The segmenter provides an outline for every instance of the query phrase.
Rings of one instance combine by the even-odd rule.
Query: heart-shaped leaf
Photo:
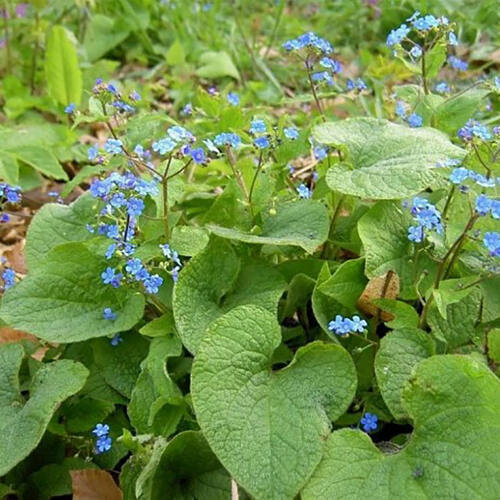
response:
[[[448,157],[461,158],[466,154],[464,150],[452,144],[446,135],[432,128],[424,128],[414,129],[387,121],[371,118],[353,118],[335,122],[330,122],[318,125],[313,130],[313,135],[318,142],[339,147],[346,146],[354,169],[344,165],[337,165],[329,169],[326,179],[328,185],[331,189],[345,194],[374,199],[400,199],[411,196],[439,183],[440,174],[436,167],[438,162],[445,161]]]
[[[256,498],[277,499],[290,499],[296,495],[321,459],[326,438],[330,431],[330,420],[335,420],[344,413],[353,398],[356,387],[355,367],[349,354],[339,345],[316,342],[300,347],[289,367],[274,373],[271,364],[272,355],[281,342],[281,330],[274,316],[261,307],[248,305],[236,308],[212,323],[200,345],[192,370],[192,393],[195,410],[202,430],[208,442],[223,465],[243,488]]]
[[[0,431],[1,435],[0,444],[0,477],[5,474],[28,455],[38,444],[42,438],[54,412],[63,401],[79,391],[83,386],[88,375],[88,371],[82,364],[68,360],[62,360],[43,365],[36,373],[30,385],[29,391],[30,397],[26,403],[21,395],[18,375],[24,353],[20,344],[5,344],[0,347]]]
[[[414,374],[403,392],[403,404],[414,422],[414,432],[406,447],[398,453],[386,455],[375,446],[368,435],[358,430],[344,429],[333,433],[329,438],[325,455],[302,494],[303,500],[320,500],[373,498],[378,499],[404,498],[417,499],[439,498],[472,499],[496,499],[500,490],[500,382],[484,363],[465,356],[448,355],[431,357],[419,363]]]
[[[236,306],[246,304],[257,304],[276,314],[278,301],[287,285],[278,271],[266,263],[256,260],[248,260],[241,262],[229,242],[215,238],[204,251],[191,259],[180,274],[179,280],[174,289],[173,306],[175,321],[182,342],[191,352],[195,353],[206,329],[212,321]]]
[[[405,383],[409,380],[414,367],[422,360],[427,358],[435,353],[434,342],[427,332],[414,328],[408,328],[392,331],[381,340],[380,348],[375,359],[375,369],[378,385],[384,400],[393,415],[397,419],[407,418],[408,414],[403,406],[401,397]]]
[[[327,209],[322,203],[310,200],[300,200],[293,202],[289,202],[278,206],[276,215],[263,215],[264,219],[261,234],[245,233],[236,229],[211,225],[207,226],[211,232],[221,237],[253,244],[284,245],[299,246],[311,254],[320,245],[325,242],[328,236],[329,222]]]
[[[39,266],[18,284],[7,291],[2,300],[1,317],[12,327],[29,332],[47,341],[64,343],[73,342],[104,336],[129,329],[142,317],[144,306],[144,297],[139,293],[123,287],[116,289],[102,283],[101,274],[106,267],[106,260],[93,254],[81,243],[64,243],[53,249]],[[103,318],[103,309],[109,306],[117,315],[117,319],[112,321]]]

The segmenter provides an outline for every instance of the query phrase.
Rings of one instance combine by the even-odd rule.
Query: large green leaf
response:
[[[325,455],[302,494],[304,500],[320,500],[373,498],[378,500],[398,498],[419,499],[441,498],[470,499],[497,499],[500,488],[500,382],[484,363],[464,356],[432,356],[421,362],[403,392],[403,404],[414,422],[414,432],[406,447],[398,453],[386,455],[375,446],[368,435],[358,430],[344,429],[333,433],[329,438]]]
[[[320,245],[325,242],[328,236],[329,222],[327,209],[322,203],[310,200],[301,200],[293,202],[285,203],[278,206],[276,215],[265,214],[261,234],[245,233],[235,229],[209,225],[208,229],[220,237],[241,241],[254,244],[285,245],[299,246],[311,254]]]
[[[3,154],[9,156],[12,162],[22,161],[41,173],[49,177],[60,180],[69,180],[68,176],[53,153],[49,150],[43,147],[36,145],[27,145],[21,146],[3,152]]]
[[[107,266],[106,260],[93,254],[81,243],[74,242],[61,245],[53,249],[44,261],[23,280],[4,294],[0,314],[2,319],[15,328],[27,331],[47,341],[64,343],[73,342],[104,336],[129,329],[142,317],[144,306],[144,297],[139,293],[123,287],[116,289],[102,283],[101,274]],[[103,318],[103,310],[109,306],[117,315],[117,319],[112,321]]]
[[[119,19],[115,19],[101,14],[94,14],[88,24],[85,34],[84,45],[89,61],[92,62],[96,61],[127,38],[130,32],[130,28],[122,23]]]
[[[52,203],[45,204],[36,214],[29,226],[27,234],[25,252],[28,268],[34,268],[48,253],[54,246],[73,241],[84,241],[92,236],[86,228],[87,223],[94,222],[96,210],[94,209],[95,201],[90,195],[84,195],[68,206]]]
[[[45,55],[45,73],[47,81],[49,93],[56,101],[63,105],[67,105],[71,103],[79,104],[81,100],[82,88],[82,75],[79,67],[77,51],[66,29],[62,26],[56,25],[51,30],[47,39]]]
[[[219,239],[214,239],[203,252],[192,258],[180,274],[178,282],[174,288],[173,307],[176,325],[183,343],[191,352],[195,353],[206,329],[212,321],[236,306],[246,304],[257,304],[276,314],[278,301],[284,291],[286,284],[278,271],[265,262],[254,260],[240,261],[229,242]]]
[[[82,364],[67,360],[62,360],[43,365],[36,373],[30,385],[29,390],[30,397],[25,403],[20,391],[18,374],[24,354],[22,347],[18,344],[5,344],[0,347],[0,432],[2,437],[0,441],[0,477],[5,474],[28,455],[39,443],[55,411],[63,401],[80,390],[83,386],[89,372]]]
[[[392,331],[381,340],[380,348],[375,359],[375,369],[378,385],[385,402],[396,419],[401,419],[409,417],[401,401],[404,385],[409,379],[414,368],[420,361],[429,357],[434,354],[435,350],[434,342],[427,332],[414,328],[406,328]]]
[[[327,183],[331,189],[345,194],[372,199],[401,199],[418,193],[429,187],[439,184],[440,174],[436,167],[438,163],[450,157],[461,158],[465,155],[465,151],[451,143],[446,135],[434,129],[428,128],[413,129],[406,126],[395,124],[388,121],[371,118],[353,118],[335,122],[330,122],[318,125],[313,130],[314,138],[321,143],[346,148],[349,154],[349,159],[352,163],[352,168],[343,164],[334,166],[327,172]]]
[[[199,424],[209,444],[223,465],[243,488],[256,498],[275,499],[291,499],[296,495],[321,459],[326,438],[330,431],[330,420],[336,420],[349,406],[356,390],[356,373],[351,357],[341,346],[315,342],[299,349],[290,365],[281,371],[272,372],[272,354],[281,342],[281,331],[274,315],[257,306],[248,305],[236,308],[212,323],[200,345],[192,370],[192,397]]]

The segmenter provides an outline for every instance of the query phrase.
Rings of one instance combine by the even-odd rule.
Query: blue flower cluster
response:
[[[347,79],[346,83],[346,87],[347,91],[355,91],[360,92],[367,89],[368,88],[366,84],[363,79],[359,78],[354,79],[356,80]]]
[[[481,216],[485,216],[491,213],[491,216],[495,219],[500,219],[500,200],[492,199],[483,194],[481,194],[476,198],[475,207],[476,212]]]
[[[360,422],[365,432],[375,431],[377,429],[378,425],[378,419],[377,415],[368,412],[367,411],[361,419]]]
[[[449,56],[447,60],[448,64],[454,69],[458,71],[463,72],[467,71],[468,67],[468,63],[467,62],[462,60],[455,56]]]
[[[420,11],[417,11],[401,25],[397,28],[392,30],[387,37],[386,44],[389,48],[397,45],[401,45],[403,41],[409,40],[409,35],[412,30],[415,30],[416,35],[422,37],[426,35],[430,31],[436,31],[440,29],[448,36],[447,40],[450,45],[457,45],[458,43],[457,37],[451,28],[448,18],[443,16],[438,18],[432,15],[420,15]],[[415,57],[420,57],[421,51],[417,56],[415,53]]]
[[[114,83],[105,83],[102,78],[96,78],[92,91],[101,101],[103,105],[110,104],[117,111],[122,113],[131,114],[135,112],[135,105],[141,98],[140,94],[135,90],[134,90],[127,95],[122,95]],[[74,112],[74,107],[69,111],[67,111],[71,104],[66,108],[65,112],[70,113]]]
[[[363,319],[356,315],[351,318],[342,317],[341,315],[336,315],[335,320],[330,321],[328,325],[328,330],[340,336],[346,336],[352,333],[357,333],[355,332],[363,333],[367,326],[367,322]]]
[[[298,139],[299,135],[299,133],[298,129],[292,126],[293,127],[285,127],[283,130],[283,132],[286,138],[291,140],[295,140]]]
[[[457,135],[463,140],[467,142],[471,141],[475,138],[479,139],[483,141],[488,141],[492,139],[492,134],[488,127],[473,119],[469,119],[465,125],[459,129]]]
[[[408,124],[413,128],[417,128],[422,126],[423,124],[423,120],[422,116],[416,113],[412,113],[408,118]]]
[[[6,183],[0,182],[0,209],[2,209],[5,204],[16,204],[21,202],[21,191],[20,187],[16,186],[11,186]],[[10,220],[10,216],[6,213],[0,212],[0,222],[6,222]]]
[[[486,232],[484,236],[483,241],[484,245],[489,252],[491,256],[496,257],[500,257],[500,233],[496,232]]]
[[[266,123],[260,119],[254,119],[251,123],[249,130],[249,134],[256,136],[253,143],[256,148],[261,149],[269,148],[271,144],[270,141]]]
[[[171,266],[170,272],[172,276],[173,281],[177,283],[180,269],[182,268],[182,264],[180,260],[179,256],[177,252],[171,248],[169,244],[159,244],[164,256],[169,260],[170,268]]]
[[[442,219],[441,214],[434,205],[424,198],[414,197],[411,208],[411,212],[417,225],[409,226],[408,235],[408,239],[413,242],[417,243],[421,243],[428,231],[434,231],[439,234],[442,234],[443,230]]]
[[[423,117],[420,115],[414,112],[407,116],[408,108],[407,104],[401,100],[397,100],[395,107],[395,114],[404,120],[413,128],[420,128],[423,124]]]
[[[224,146],[230,146],[236,149],[242,144],[241,137],[237,134],[229,132],[223,132],[215,136],[213,143],[217,146],[221,147]]]
[[[300,199],[301,198],[306,199],[310,199],[312,196],[312,190],[302,183],[298,186],[297,191]]]
[[[106,452],[110,450],[112,446],[112,440],[109,434],[109,425],[105,424],[98,423],[92,431],[93,434],[97,437],[95,445],[95,450],[94,450],[96,454],[101,454]]]
[[[308,32],[294,39],[289,40],[284,43],[283,48],[289,52],[294,51],[298,51],[306,48],[314,51],[318,51],[324,54],[329,54],[333,52],[333,48],[331,44],[326,40],[318,36],[312,32]]]
[[[229,92],[227,95],[227,99],[228,103],[232,106],[238,106],[240,102],[240,99],[238,94],[234,92]]]
[[[207,160],[205,153],[202,147],[193,148],[192,146],[196,140],[195,136],[189,131],[183,127],[178,125],[176,125],[169,128],[166,136],[152,143],[152,150],[160,155],[172,154],[175,150],[179,152],[181,156],[190,156],[193,161],[197,164],[205,164]]]
[[[1,276],[3,283],[2,290],[6,290],[12,287],[15,283],[15,272],[13,269],[7,268],[2,272]]]
[[[500,177],[496,178],[486,176],[464,167],[459,167],[453,169],[449,177],[449,179],[453,184],[458,185],[463,185],[467,180],[471,180],[477,184],[482,187],[495,187],[496,184],[500,185]]]
[[[444,82],[439,82],[435,87],[435,91],[440,94],[446,94],[451,93],[451,89],[449,85],[446,82],[442,81]]]

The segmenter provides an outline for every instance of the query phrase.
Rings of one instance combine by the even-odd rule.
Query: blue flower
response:
[[[229,145],[235,148],[239,147],[241,144],[241,138],[237,134],[224,132],[215,136],[214,141],[215,145],[220,146]]]
[[[152,147],[153,151],[157,152],[162,155],[163,155],[170,152],[175,148],[177,144],[171,138],[167,137],[166,137],[152,143]]]
[[[0,223],[4,223],[9,221],[10,219],[10,218],[9,214],[3,213],[1,213],[0,216]]]
[[[151,294],[155,294],[159,292],[159,288],[163,283],[163,278],[156,274],[150,276],[143,282],[145,287],[146,291]]]
[[[330,321],[328,325],[328,330],[331,331],[340,336],[347,335],[351,332],[352,323],[350,319],[342,317],[341,315],[337,315],[334,320]]]
[[[95,453],[97,454],[101,454],[106,452],[110,450],[112,446],[112,441],[111,437],[107,436],[102,436],[97,439],[95,447]]]
[[[365,432],[375,431],[377,429],[378,423],[378,419],[377,415],[368,412],[361,418],[360,422]]]
[[[229,92],[227,95],[227,99],[230,105],[234,106],[238,106],[240,102],[240,99],[238,94],[234,92]]]
[[[468,69],[468,64],[467,62],[460,59],[455,56],[449,56],[447,60],[450,65],[453,69],[464,72]]]
[[[190,154],[195,164],[202,164],[206,161],[205,153],[203,149],[204,148],[195,148],[190,151]]]
[[[142,261],[138,258],[132,258],[134,259],[129,259],[126,264],[125,269],[127,272],[133,276],[135,276],[143,269],[143,265]]]
[[[266,136],[262,136],[257,138],[254,140],[254,145],[259,149],[264,149],[270,146],[270,144],[269,140]]]
[[[171,127],[167,130],[167,134],[168,134],[170,138],[176,142],[187,141],[193,142],[195,139],[194,135],[189,131],[183,127],[176,125]]]
[[[470,119],[464,126],[460,128],[457,135],[465,141],[470,141],[474,138],[480,139],[484,141],[488,141],[492,139],[492,135],[489,129],[484,125],[483,125],[476,120]]]
[[[312,194],[311,190],[304,184],[300,184],[297,189],[298,194],[300,198],[308,199],[311,198]]]
[[[430,15],[425,16],[414,19],[412,23],[414,27],[418,30],[422,31],[426,31],[436,27],[439,25],[439,21],[434,16]]]
[[[302,35],[295,39],[288,40],[283,44],[283,48],[288,51],[295,51],[300,50],[307,47],[318,50],[324,54],[328,54],[332,52],[333,48],[331,44],[326,40],[318,36],[314,32],[309,32]]]
[[[113,347],[115,347],[124,340],[122,338],[118,333],[111,338],[110,343]]]
[[[267,132],[267,128],[265,123],[263,120],[257,119],[258,120],[253,120],[250,127],[249,132],[254,135],[258,134],[262,134]]]
[[[390,47],[401,43],[406,37],[410,31],[410,26],[409,28],[406,24],[402,24],[401,26],[396,29],[392,30],[389,34],[386,41],[387,46]]]
[[[12,269],[5,269],[2,273],[1,278],[2,276],[3,284],[3,289],[6,290],[12,287],[15,283],[15,271]]]
[[[97,157],[99,153],[99,149],[97,143],[96,145],[89,147],[87,154],[88,160],[90,161],[94,161]]]
[[[331,70],[334,74],[340,73],[342,70],[341,63],[336,60],[332,59],[328,57],[323,57],[319,62],[321,66]]]
[[[73,103],[71,103],[65,107],[64,112],[67,114],[71,114],[75,111],[76,107],[77,106]]]
[[[106,424],[98,423],[92,431],[92,433],[99,437],[107,436],[109,433],[109,426]]]
[[[109,83],[107,86],[107,90],[112,93],[117,95],[118,91],[116,87],[113,83]]]
[[[289,128],[284,128],[283,132],[284,132],[285,137],[291,140],[295,140],[298,139],[299,135],[299,131],[294,127],[287,127]]]
[[[175,266],[172,270],[171,274],[174,282],[175,284],[178,280],[179,274],[180,269],[182,269],[178,266]]]
[[[453,46],[459,45],[458,44],[458,40],[454,32],[449,32],[448,37],[448,43]]]
[[[130,94],[129,97],[132,101],[137,101],[141,100],[141,97],[139,93],[134,89]]]
[[[105,253],[105,256],[107,260],[111,259],[113,256],[116,250],[117,246],[115,243],[109,245]]]
[[[491,200],[491,214],[494,219],[500,219],[500,201],[498,200]]]
[[[105,271],[101,273],[101,278],[104,284],[110,284],[115,288],[119,288],[120,284],[122,277],[123,277],[121,273],[117,273],[116,270],[110,267],[107,267]]]
[[[414,45],[410,51],[410,55],[414,58],[416,59],[420,58],[422,54],[422,50],[420,46],[418,45]]]
[[[405,118],[407,113],[405,104],[403,101],[399,100],[395,102],[397,103],[396,104],[395,111],[396,115],[402,118]]]
[[[327,150],[326,146],[318,145],[313,148],[313,153],[316,160],[320,161],[324,160],[327,156]]]
[[[164,255],[166,257],[171,260],[175,263],[180,266],[182,265],[180,261],[179,256],[177,252],[171,248],[169,244],[159,244],[160,248],[161,248]]]
[[[425,235],[425,230],[430,231],[435,231],[439,234],[442,234],[443,230],[441,214],[434,205],[430,203],[424,198],[414,197],[412,204],[411,211],[416,223],[416,226],[411,226],[408,231],[408,236],[409,240],[419,244],[422,241]]]
[[[476,198],[475,207],[476,212],[480,215],[483,216],[487,215],[490,211],[492,206],[492,201],[487,197],[483,194],[481,194]]]
[[[366,84],[361,78],[357,78],[356,80],[347,79],[346,84],[346,89],[349,91],[357,90],[358,91],[366,90],[367,89],[367,85]]]
[[[351,322],[352,324],[351,331],[356,332],[360,332],[360,333],[364,332],[367,326],[368,326],[367,322],[363,319],[362,320],[359,316],[355,315],[354,317],[353,315]]]
[[[413,128],[417,128],[422,126],[423,124],[423,117],[416,113],[412,113],[408,118],[408,124]]]
[[[464,167],[458,167],[460,168],[455,168],[451,173],[449,178],[452,183],[458,185],[458,184],[462,184],[466,179],[470,178],[471,171]]]
[[[128,200],[127,205],[127,212],[129,215],[137,217],[141,215],[145,207],[144,201],[142,199],[136,198],[132,198]]]
[[[423,241],[424,235],[424,230],[422,226],[410,226],[408,230],[408,239],[413,242],[416,243],[420,243]]]
[[[450,87],[445,81],[438,83],[435,87],[435,91],[438,93],[442,94],[446,94],[451,92],[451,88]]]
[[[332,85],[334,84],[334,80],[333,78],[328,71],[323,71],[321,72],[316,72],[311,75],[311,79],[314,81],[320,82],[325,81],[328,85]]]
[[[492,257],[500,257],[500,233],[496,232],[488,232],[484,234],[483,242]]]
[[[106,320],[115,320],[117,317],[116,313],[113,312],[111,308],[107,307],[108,308],[104,308],[103,313],[103,318]]]
[[[117,139],[113,139],[109,138],[104,145],[104,150],[108,153],[113,155],[122,153],[123,150],[122,147],[123,146],[121,141]]]
[[[191,103],[187,103],[182,109],[181,111],[181,115],[189,116],[191,115],[193,111],[193,107]]]

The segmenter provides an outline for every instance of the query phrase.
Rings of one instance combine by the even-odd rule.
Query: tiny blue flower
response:
[[[265,136],[263,136],[256,138],[254,141],[254,145],[259,149],[264,149],[269,147],[270,145],[269,139]]]
[[[500,219],[500,201],[498,200],[491,200],[491,214],[494,219]]]
[[[435,91],[438,93],[442,94],[446,94],[451,92],[451,88],[450,87],[445,81],[438,83],[435,87]]]
[[[250,127],[249,132],[254,135],[261,133],[265,133],[267,132],[267,128],[265,123],[263,120],[257,119],[258,120],[253,120]]]
[[[141,215],[145,207],[144,201],[142,199],[136,198],[130,198],[127,203],[127,212],[129,215],[137,217]]]
[[[405,118],[407,113],[405,104],[403,101],[399,100],[396,103],[395,111],[396,115],[402,118]]]
[[[122,153],[123,150],[122,147],[123,146],[121,141],[117,139],[113,139],[109,138],[104,145],[104,150],[108,153],[113,155]]]
[[[476,198],[475,207],[476,212],[480,215],[483,216],[487,215],[490,211],[492,207],[492,201],[487,197],[483,194],[481,194]]]
[[[353,316],[351,321],[352,323],[352,331],[354,332],[358,332],[363,333],[366,328],[368,324],[365,320],[360,318],[360,317],[356,315],[354,316]]]
[[[118,91],[116,87],[113,83],[109,83],[107,86],[107,90],[114,94],[116,94]]]
[[[106,452],[110,450],[112,445],[112,439],[108,436],[102,436],[97,439],[95,447],[95,453],[97,454],[101,454]]]
[[[421,243],[423,240],[424,235],[424,231],[422,226],[410,226],[408,230],[408,239],[413,242],[417,243]]]
[[[118,333],[111,338],[110,343],[111,345],[115,347],[124,340],[122,338]]]
[[[422,50],[420,46],[418,45],[414,45],[410,51],[410,55],[414,58],[416,59],[420,58],[422,54]]]
[[[413,128],[417,128],[422,126],[423,124],[423,117],[416,113],[412,113],[408,118],[408,124]]]
[[[71,114],[75,111],[76,107],[75,103],[71,103],[65,107],[64,112],[67,114]]]
[[[121,273],[117,273],[116,270],[110,267],[107,267],[105,271],[101,273],[101,278],[104,284],[110,284],[115,288],[119,288],[120,284],[122,277],[123,277]]]
[[[115,243],[109,245],[105,253],[105,256],[107,260],[111,259],[113,256],[116,250],[117,246]]]
[[[458,40],[454,32],[449,32],[448,37],[448,43],[453,46],[459,45],[458,44]]]
[[[457,70],[463,72],[467,71],[468,67],[468,63],[467,62],[460,59],[455,56],[449,56],[447,60],[450,65],[452,68]]]
[[[15,271],[12,269],[6,269],[2,272],[1,276],[4,284],[3,285],[4,290],[6,290],[14,286],[15,282]]]
[[[377,415],[368,412],[361,418],[360,422],[365,432],[375,431],[377,429],[378,423],[378,419]]]
[[[159,287],[163,284],[163,280],[160,276],[155,274],[150,276],[145,280],[144,281],[144,285],[147,292],[151,294],[155,294],[159,292]]]
[[[227,95],[227,99],[230,105],[234,106],[238,106],[240,102],[240,99],[238,94],[234,92],[229,92]]]
[[[299,131],[294,127],[288,127],[283,130],[285,137],[291,140],[295,140],[298,139],[299,135]]]
[[[103,313],[103,318],[106,320],[115,320],[117,317],[116,313],[113,312],[111,308],[107,307],[108,308],[104,308]]]
[[[327,156],[327,148],[323,146],[319,145],[313,148],[313,153],[316,160],[320,161],[324,160]]]
[[[311,198],[312,194],[311,190],[304,184],[300,184],[297,189],[298,194],[300,198],[308,199]]]
[[[181,115],[188,116],[190,116],[193,112],[193,107],[191,103],[187,103],[182,109],[181,111]]]
[[[205,153],[203,149],[204,148],[195,148],[190,151],[190,154],[195,164],[202,164],[206,161]]]
[[[496,232],[488,232],[484,234],[483,242],[492,257],[500,257],[500,233]]]
[[[176,146],[176,142],[170,138],[166,137],[152,143],[152,147],[153,151],[154,151],[162,155],[163,155],[172,151]]]
[[[87,156],[89,161],[94,161],[97,157],[99,153],[99,149],[97,145],[96,143],[96,145],[92,146],[88,149]]]
[[[469,178],[471,173],[467,168],[463,167],[458,167],[460,168],[455,168],[451,173],[449,178],[452,183],[458,185],[458,184],[462,184],[465,180]]]
[[[109,426],[106,424],[98,423],[92,431],[92,433],[99,437],[107,436],[109,433]]]

